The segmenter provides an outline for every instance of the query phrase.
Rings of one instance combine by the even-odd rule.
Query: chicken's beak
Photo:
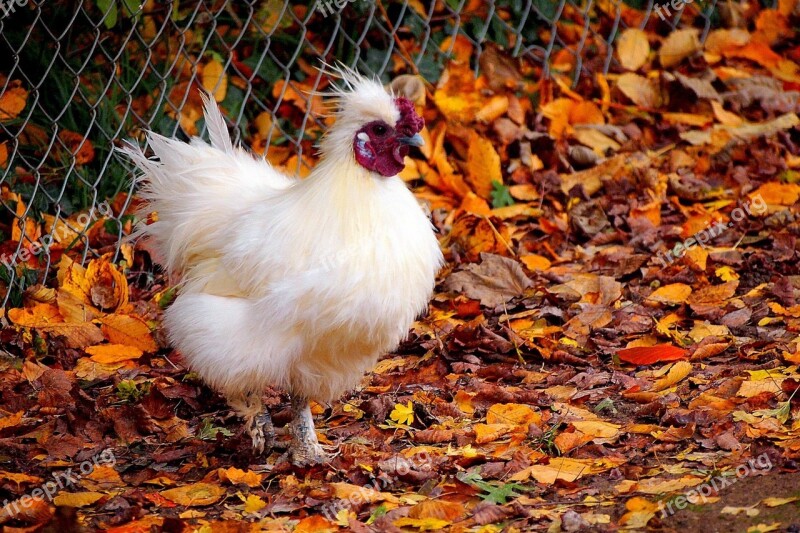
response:
[[[418,133],[412,136],[399,136],[398,140],[401,145],[406,145],[411,146],[420,147],[424,145],[424,141],[422,136]]]

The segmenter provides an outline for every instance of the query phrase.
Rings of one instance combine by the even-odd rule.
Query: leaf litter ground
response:
[[[655,19],[642,30],[624,29],[608,76],[589,46],[578,87],[569,87],[576,56],[567,51],[554,55],[552,81],[540,82],[539,68],[490,48],[481,56],[484,75],[473,77],[471,43],[461,37],[452,42],[453,58],[439,82],[416,100],[427,120],[426,146],[411,158],[403,177],[430,210],[448,260],[427,315],[418,321],[397,353],[387,355],[356,391],[331,406],[316,405],[320,439],[338,449],[337,457],[323,467],[293,469],[280,451],[256,457],[222,399],[200,383],[167,346],[159,319],[176,294],[149,265],[147,252],[125,245],[119,264],[107,254],[81,267],[63,250],[54,284],[28,288],[20,305],[7,311],[0,376],[0,497],[0,523],[12,530],[103,528],[109,531],[483,531],[686,530],[797,531],[800,512],[798,477],[800,450],[800,278],[797,247],[800,154],[797,109],[800,74],[795,1],[780,1],[777,8],[738,13],[751,25],[711,31],[703,45],[691,27],[666,33]],[[50,499],[24,499],[69,469],[81,475]],[[201,81],[222,101],[229,76],[209,59]],[[27,92],[21,85],[1,96],[0,109],[10,116],[23,110]],[[12,230],[11,242],[34,241],[56,222],[46,220]],[[289,421],[287,399],[278,391],[266,391],[265,398],[279,426]],[[308,163],[275,146],[266,155],[277,166],[293,171]],[[298,82],[284,111],[300,118],[309,105]],[[191,99],[179,117],[184,130],[192,134],[200,115]],[[249,142],[262,149],[271,118],[263,116]],[[89,237],[98,248],[110,242],[104,224],[93,224]],[[624,8],[625,23],[636,28],[642,13]],[[568,44],[578,37],[565,21],[558,26]],[[5,187],[1,193],[25,212],[23,200]],[[599,24],[609,16],[600,2]]]

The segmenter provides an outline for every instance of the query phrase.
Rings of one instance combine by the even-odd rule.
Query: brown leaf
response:
[[[492,254],[481,254],[482,263],[478,264],[467,264],[463,270],[451,274],[445,282],[445,287],[451,291],[461,293],[470,298],[480,300],[482,305],[492,307],[508,302],[513,298],[524,294],[525,289],[532,286],[531,280],[526,276],[519,263],[515,260]]]

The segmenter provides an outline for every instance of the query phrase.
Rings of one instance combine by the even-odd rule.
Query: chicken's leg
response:
[[[266,449],[272,448],[275,441],[275,430],[270,415],[263,405],[260,395],[252,394],[242,395],[228,400],[229,405],[233,408],[237,415],[244,419],[245,425],[245,430],[251,438],[254,450],[260,454]]]
[[[303,466],[323,463],[330,459],[330,455],[326,453],[320,444],[315,432],[312,414],[308,400],[301,397],[292,397],[291,405],[293,418],[289,426],[292,439],[290,451],[292,462],[296,465]]]

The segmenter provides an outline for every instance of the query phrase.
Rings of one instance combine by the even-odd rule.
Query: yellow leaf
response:
[[[670,305],[678,305],[684,303],[691,293],[692,291],[691,287],[682,283],[675,283],[660,287],[652,293],[651,293],[647,299],[648,301]]]
[[[782,528],[782,522],[775,522],[770,524],[761,523],[747,528],[746,533],[767,533],[772,531],[776,531]]]
[[[503,183],[500,157],[492,143],[475,132],[471,132],[469,142],[467,157],[467,181],[476,194],[487,200],[491,199],[491,194],[493,190],[493,182]]]
[[[739,275],[731,267],[727,266],[723,266],[715,269],[715,275],[722,280],[726,282],[730,281],[739,280]]]
[[[692,370],[692,364],[687,361],[677,361],[670,369],[666,376],[659,379],[655,382],[652,390],[656,392],[664,390],[674,385],[682,380],[690,374]]]
[[[56,506],[63,507],[84,507],[92,504],[104,497],[104,493],[87,491],[89,492],[68,493],[64,492],[57,494],[53,501]]]
[[[701,46],[698,35],[698,30],[693,28],[687,28],[674,31],[667,36],[662,43],[659,52],[659,58],[661,65],[665,68],[669,68],[679,63],[692,55],[701,49]]]
[[[636,28],[627,28],[621,33],[616,49],[617,55],[623,68],[632,71],[636,71],[645,64],[650,52],[650,48],[647,35],[643,30]]]
[[[440,531],[451,524],[451,522],[442,519],[434,518],[414,519],[416,518],[399,518],[392,523],[398,527],[414,527],[421,531]]]
[[[260,136],[263,138],[267,138],[273,126],[273,121],[271,113],[267,111],[263,111],[254,119],[254,123]]]
[[[219,61],[213,59],[202,68],[201,82],[204,88],[208,93],[212,94],[216,102],[222,102],[225,98],[227,90],[228,79],[223,66]]]
[[[412,402],[410,400],[405,406],[402,404],[396,404],[394,409],[390,414],[390,419],[400,424],[404,424],[409,425],[414,423],[414,414]]]
[[[696,342],[700,342],[705,338],[709,336],[718,336],[723,337],[731,334],[727,326],[723,325],[707,324],[709,323],[697,321],[688,335],[689,337]]]
[[[143,354],[142,350],[136,347],[117,344],[107,344],[88,347],[84,351],[91,356],[91,360],[103,364],[110,364],[130,360],[135,360],[141,357]]]
[[[253,494],[247,496],[245,502],[244,511],[248,513],[257,513],[264,508],[267,504],[264,500]]]
[[[170,489],[160,492],[160,495],[177,504],[187,506],[202,506],[214,504],[226,493],[225,489],[217,485],[201,482]]]
[[[656,108],[660,105],[661,99],[653,84],[646,78],[640,75],[633,73],[623,73],[617,80],[617,88],[637,106],[648,108]]]
[[[357,520],[357,515],[352,511],[346,508],[343,508],[336,513],[336,524],[342,527],[348,527],[351,520]]]
[[[776,507],[785,505],[800,500],[800,496],[792,496],[784,498],[773,497],[769,497],[762,500],[762,503],[768,507]]]

